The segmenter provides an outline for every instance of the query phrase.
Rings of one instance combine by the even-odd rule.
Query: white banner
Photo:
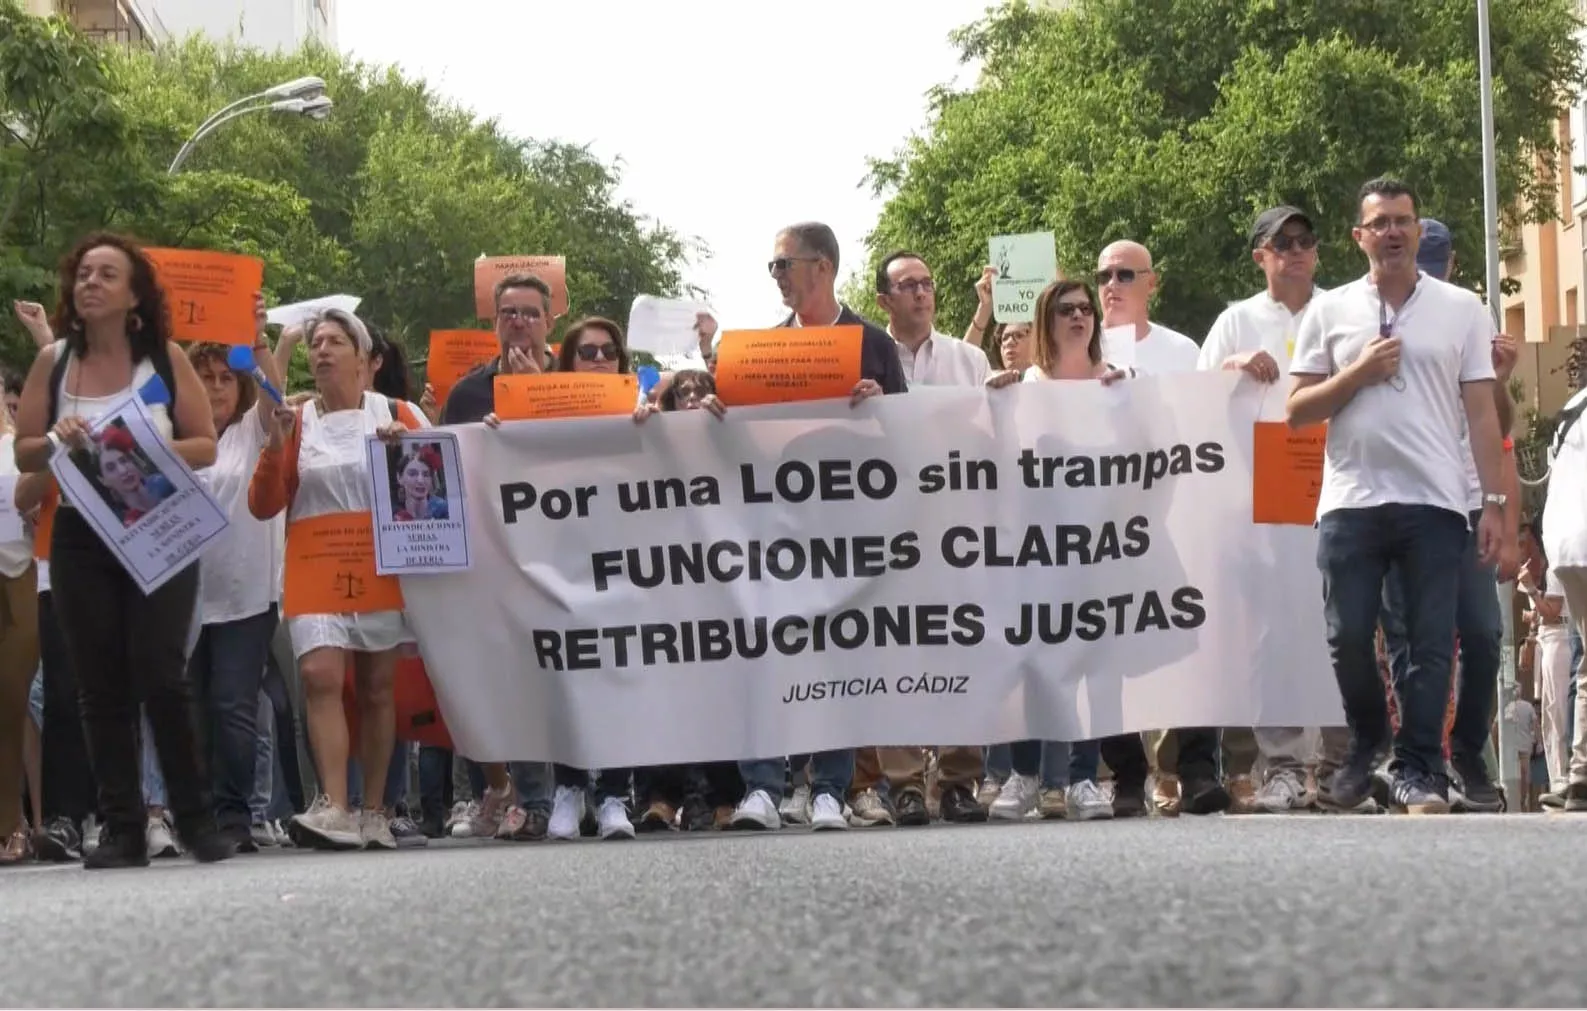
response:
[[[640,426],[625,418],[458,427],[476,565],[469,574],[404,577],[405,602],[447,721],[460,750],[478,760],[553,760],[590,768],[769,756],[849,746],[990,743],[1029,738],[1078,740],[1163,727],[1340,724],[1343,718],[1325,647],[1313,530],[1252,524],[1251,423],[1281,410],[1281,395],[1225,371],[1114,384],[1036,383],[998,391],[926,388],[849,407],[839,401],[732,410],[722,422],[701,411],[661,415]]]

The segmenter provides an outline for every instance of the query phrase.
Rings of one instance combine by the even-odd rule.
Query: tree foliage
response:
[[[0,141],[0,297],[55,301],[53,267],[80,235],[99,226],[128,231],[151,243],[249,253],[265,259],[267,296],[278,304],[342,291],[363,297],[361,311],[421,356],[429,329],[474,325],[473,260],[481,254],[548,253],[567,257],[571,316],[601,314],[623,321],[636,294],[678,295],[683,261],[694,242],[644,217],[616,195],[620,170],[579,147],[515,137],[434,94],[425,83],[312,46],[295,53],[266,53],[194,38],[154,50],[101,48],[58,19],[29,17],[11,0],[0,0],[0,121],[7,125]],[[306,74],[324,78],[335,109],[323,123],[268,113],[244,115],[203,140],[175,177],[165,171],[180,145],[205,118],[227,103]],[[0,355],[13,366],[24,359],[21,332],[7,326]]]
[[[1401,176],[1418,190],[1423,211],[1446,222],[1454,233],[1460,282],[1479,287],[1482,267],[1481,164],[1475,4],[1442,0],[1078,0],[1060,10],[1011,2],[955,35],[964,57],[983,61],[982,78],[970,92],[937,94],[931,123],[891,158],[872,162],[871,182],[888,200],[868,243],[874,259],[899,246],[927,255],[939,279],[941,312],[954,328],[974,311],[973,287],[991,234],[1052,229],[1065,275],[1088,276],[1101,247],[1123,237],[1152,248],[1162,281],[1155,313],[1165,322],[1199,336],[1228,301],[1245,296],[1260,283],[1245,237],[1256,212],[1279,202],[1295,203],[1313,213],[1323,240],[1319,273],[1325,285],[1360,275],[1362,261],[1349,236],[1359,183],[1380,173]],[[1556,181],[1532,168],[1557,156],[1557,120],[1584,80],[1571,0],[1510,0],[1492,6],[1499,200],[1519,218],[1544,221],[1555,213]]]

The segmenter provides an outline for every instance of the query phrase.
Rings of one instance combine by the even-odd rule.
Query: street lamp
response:
[[[168,169],[168,174],[176,174],[199,142],[228,122],[254,112],[267,111],[301,115],[316,121],[324,120],[330,113],[334,103],[325,93],[325,82],[317,76],[307,76],[277,85],[267,90],[235,101],[214,113],[199,126],[178,152]]]

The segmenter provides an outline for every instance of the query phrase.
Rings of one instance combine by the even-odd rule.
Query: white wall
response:
[[[315,38],[331,46],[335,45],[334,0],[143,0],[155,12],[174,38],[196,31],[217,39],[232,38],[245,45],[266,49],[295,49],[306,39]]]

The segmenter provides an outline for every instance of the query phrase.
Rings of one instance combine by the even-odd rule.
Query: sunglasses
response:
[[[1095,275],[1095,282],[1098,287],[1104,286],[1116,279],[1119,284],[1126,285],[1134,283],[1140,272],[1130,268],[1119,268],[1117,269],[1105,269],[1097,271]]]
[[[1086,303],[1059,303],[1053,308],[1056,313],[1066,318],[1077,316],[1090,318],[1094,315],[1094,307],[1088,302]]]
[[[590,344],[582,343],[577,347],[576,352],[579,358],[586,362],[593,362],[600,358],[610,361],[618,360],[618,349],[615,344],[608,342],[596,344]]]
[[[1279,234],[1274,236],[1270,239],[1269,244],[1273,251],[1281,254],[1289,252],[1293,247],[1303,251],[1308,251],[1316,247],[1318,243],[1317,237],[1308,231],[1297,235]]]
[[[820,257],[803,256],[805,257],[779,257],[769,261],[767,265],[769,273],[774,275],[780,272],[784,272],[790,269],[794,262],[816,262]]]

